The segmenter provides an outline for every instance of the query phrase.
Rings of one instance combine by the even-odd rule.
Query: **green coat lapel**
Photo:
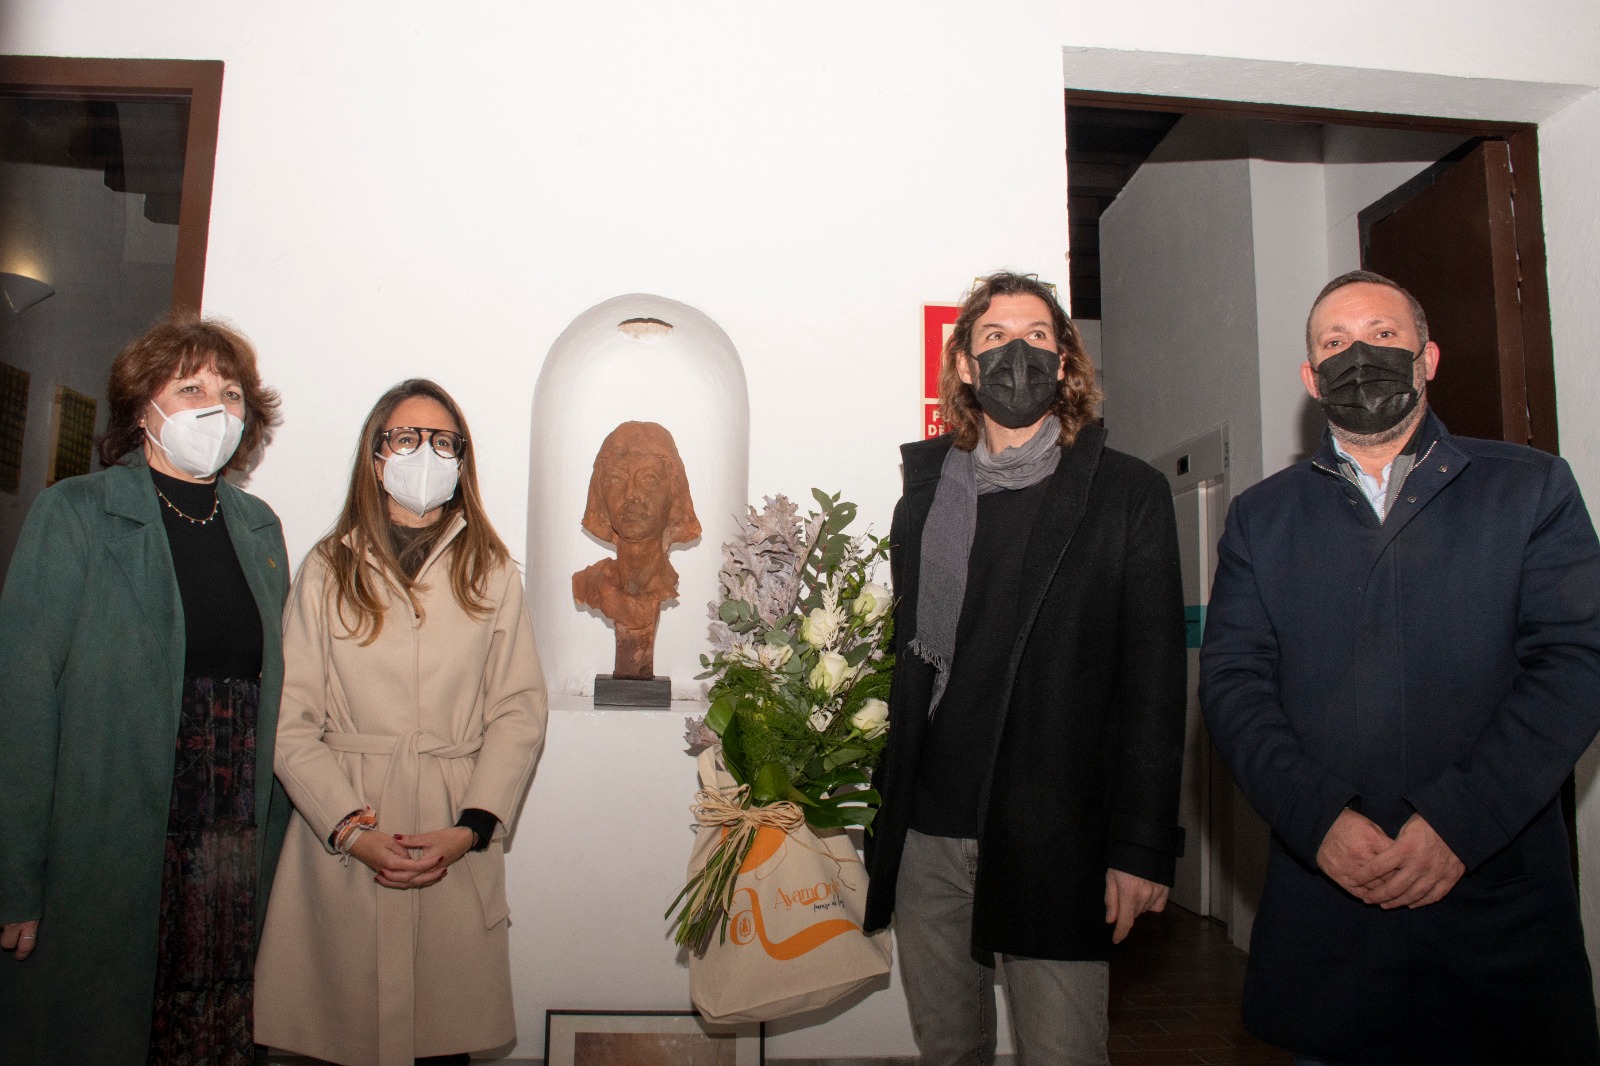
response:
[[[181,690],[186,642],[181,604],[170,549],[160,515],[160,505],[143,456],[134,454],[124,464],[107,469],[105,508],[114,530],[108,535],[105,546],[108,554],[121,569],[140,605],[143,625],[154,638],[169,684],[168,698],[175,727],[181,707]]]

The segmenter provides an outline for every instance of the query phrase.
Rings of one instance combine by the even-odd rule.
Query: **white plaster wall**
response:
[[[1257,372],[1259,381],[1262,477],[1294,463],[1313,450],[1324,423],[1318,408],[1306,397],[1298,375],[1298,364],[1304,360],[1303,325],[1306,308],[1326,281],[1325,184],[1321,129],[1312,125],[1260,122],[1247,125],[1249,188],[1255,268]]]
[[[1600,363],[1594,356],[1600,348],[1600,212],[1600,198],[1594,176],[1600,169],[1600,94],[1591,94],[1552,118],[1540,131],[1541,172],[1551,291],[1561,453],[1573,467],[1593,515],[1600,507]],[[1578,771],[1580,891],[1592,969],[1600,973],[1600,819],[1600,758],[1593,746]]]
[[[284,393],[286,424],[251,486],[279,508],[296,555],[333,519],[359,418],[385,386],[408,374],[431,373],[458,396],[474,423],[490,513],[509,544],[524,543],[530,400],[543,354],[575,315],[618,292],[667,292],[720,322],[744,359],[751,392],[751,493],[843,489],[882,532],[898,486],[894,445],[918,436],[921,303],[955,300],[974,275],[1007,265],[1061,280],[1066,242],[1061,86],[1551,121],[1541,134],[1563,444],[1591,498],[1600,492],[1600,382],[1588,358],[1600,345],[1595,296],[1600,257],[1593,175],[1599,162],[1600,7],[1587,0],[1311,0],[1288,8],[1275,0],[1148,0],[1095,7],[1044,0],[1010,0],[981,9],[953,0],[825,1],[798,8],[711,0],[688,4],[525,5],[502,0],[446,9],[420,0],[278,1],[8,0],[0,20],[0,51],[25,54],[222,59],[227,65],[207,278],[207,310],[232,316],[260,342],[266,374]],[[634,715],[579,742],[584,712],[560,711],[513,861],[521,954],[515,976],[527,1055],[543,1008],[606,996],[607,986],[552,983],[581,947],[534,926],[538,903],[575,891],[560,872],[577,847],[627,856],[663,845],[654,821],[605,818],[598,833],[536,843],[535,827],[576,826],[614,805],[613,779],[654,781],[650,804],[687,802],[688,760]],[[849,1042],[849,1054],[907,1053],[910,1043],[892,990],[786,1044],[788,1056]],[[680,976],[661,967],[667,944],[640,931],[608,942],[608,974],[657,974],[648,998],[682,1002]],[[1584,841],[1600,853],[1593,796],[1585,799]]]

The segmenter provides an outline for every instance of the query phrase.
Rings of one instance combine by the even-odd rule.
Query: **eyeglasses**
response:
[[[379,439],[388,445],[391,452],[397,455],[407,455],[416,451],[426,439],[435,453],[442,458],[458,458],[464,454],[468,442],[466,437],[453,431],[423,427],[393,427],[379,433]]]

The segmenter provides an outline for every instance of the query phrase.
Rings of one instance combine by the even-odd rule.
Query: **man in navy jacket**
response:
[[[1249,1030],[1316,1063],[1596,1063],[1600,1058],[1591,985],[1558,792],[1600,725],[1600,545],[1567,463],[1526,446],[1453,437],[1427,408],[1426,389],[1441,360],[1415,298],[1381,275],[1353,271],[1328,283],[1311,308],[1302,380],[1331,423],[1319,452],[1242,493],[1232,508],[1221,543],[1201,662],[1201,700],[1211,734],[1244,792],[1273,829],[1267,883],[1253,933],[1243,1012]]]

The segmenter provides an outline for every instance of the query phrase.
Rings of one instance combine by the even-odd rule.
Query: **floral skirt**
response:
[[[251,1066],[254,1062],[252,999],[256,882],[254,805],[256,728],[260,690],[255,680],[185,677],[163,871],[154,1012],[148,1061],[153,1066]]]

